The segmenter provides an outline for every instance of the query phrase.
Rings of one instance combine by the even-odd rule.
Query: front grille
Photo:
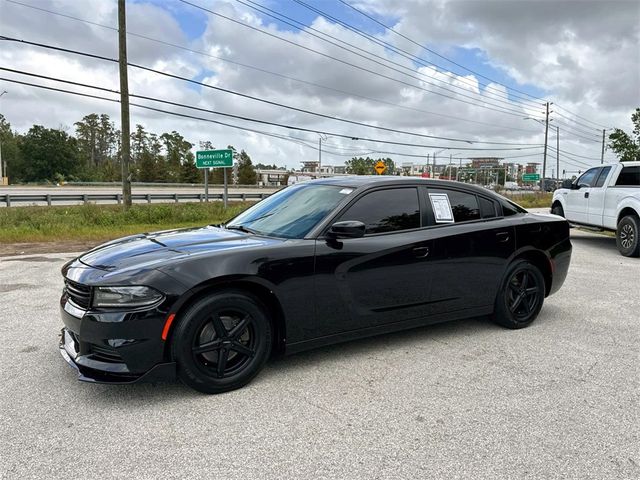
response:
[[[65,278],[65,289],[70,300],[79,307],[84,309],[88,309],[90,305],[91,299],[91,288],[85,285],[79,284],[71,281]]]
[[[90,345],[92,355],[95,359],[100,361],[112,363],[121,363],[123,362],[122,358],[116,350],[110,347],[93,344]]]

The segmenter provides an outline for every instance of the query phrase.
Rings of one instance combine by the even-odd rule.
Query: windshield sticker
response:
[[[452,209],[450,204],[449,199],[447,194],[435,193],[429,193],[430,200],[434,214],[436,223],[453,223],[454,219]]]
[[[353,189],[345,188],[341,190],[338,193],[347,195],[353,192]]]

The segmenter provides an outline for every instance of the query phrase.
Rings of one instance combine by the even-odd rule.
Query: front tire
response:
[[[495,322],[507,328],[517,329],[526,327],[532,323],[538,315],[542,307],[545,294],[545,285],[543,275],[535,265],[525,260],[517,260],[508,267],[496,297],[493,318]]]
[[[561,204],[557,203],[555,204],[554,204],[551,210],[551,213],[559,216],[564,217],[564,212]]]
[[[172,337],[171,348],[172,356],[176,363],[179,378],[187,385],[203,393],[220,393],[236,389],[245,385],[257,375],[264,365],[270,354],[272,333],[270,321],[263,305],[254,297],[238,291],[224,291],[212,294],[197,301],[187,309],[181,317]]]
[[[622,218],[618,224],[616,232],[616,240],[617,248],[623,256],[630,257],[636,257],[640,256],[640,221],[638,217],[634,215],[629,215]]]

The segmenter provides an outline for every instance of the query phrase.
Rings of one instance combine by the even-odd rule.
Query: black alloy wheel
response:
[[[227,291],[211,295],[196,302],[183,313],[173,335],[172,342],[172,354],[176,362],[180,379],[189,386],[204,393],[219,393],[242,387],[247,383],[260,371],[270,354],[271,342],[271,327],[265,309],[256,298],[241,292]]]
[[[525,260],[516,260],[507,270],[501,288],[496,297],[495,308],[493,317],[496,322],[505,327],[514,329],[526,327],[533,322],[541,310],[544,299],[545,291],[544,279],[540,271],[536,266]]]
[[[618,224],[616,232],[616,241],[618,250],[623,256],[632,257],[640,256],[640,220],[637,216],[629,215],[622,218]]]

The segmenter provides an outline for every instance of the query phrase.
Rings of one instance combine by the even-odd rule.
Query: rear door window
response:
[[[496,203],[484,197],[478,196],[479,205],[480,207],[480,211],[482,218],[492,218],[497,216],[496,211]]]
[[[453,221],[457,223],[466,221],[477,220],[481,218],[480,207],[476,195],[455,190],[443,189],[437,189],[429,188],[428,191],[431,201],[432,210],[434,210],[436,223],[451,223],[449,219],[447,222],[445,211],[439,214],[437,210],[441,208],[442,203],[439,200],[441,195],[447,195],[453,217]],[[494,217],[495,215],[495,207],[494,209]]]

